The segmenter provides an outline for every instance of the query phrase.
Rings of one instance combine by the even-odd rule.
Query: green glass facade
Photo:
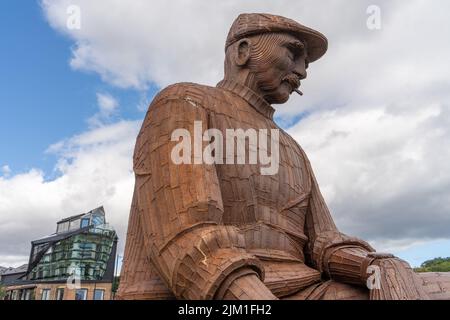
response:
[[[105,221],[105,214],[102,206],[87,213],[67,218],[62,220],[57,223],[56,233],[48,237],[32,242],[32,248],[29,265],[28,280],[54,281],[65,280],[70,277],[75,277],[81,280],[99,280],[103,279],[111,262],[111,257],[115,252],[115,247],[117,238],[116,233]]]
[[[79,276],[81,280],[95,280],[102,279],[107,267],[107,264],[111,254],[116,233],[112,230],[102,225],[93,227],[81,233],[60,241],[49,247],[29,275],[29,280],[64,280],[71,276]]]

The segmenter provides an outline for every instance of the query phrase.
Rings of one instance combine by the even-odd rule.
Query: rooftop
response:
[[[13,267],[8,268],[0,267],[4,270],[2,271],[0,271],[0,274],[3,275],[9,275],[13,274],[22,273],[26,272],[28,268],[28,264],[25,264],[21,266],[16,268],[11,268]]]
[[[96,212],[100,212],[104,214],[104,210],[103,206],[101,206],[88,212],[79,214],[64,218],[57,222],[57,224],[58,224],[69,221],[74,220],[78,218],[81,218],[82,216]]]

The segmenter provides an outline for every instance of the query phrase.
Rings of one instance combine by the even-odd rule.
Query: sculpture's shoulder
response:
[[[184,82],[182,83],[176,83],[165,88],[158,93],[153,100],[150,106],[149,111],[153,108],[159,108],[163,107],[172,101],[184,101],[205,109],[209,109],[216,104],[216,100],[226,100],[226,96],[223,89],[215,87],[193,83]]]
[[[149,171],[150,165],[147,155],[160,146],[166,144],[170,141],[171,133],[187,122],[204,119],[207,112],[218,105],[217,100],[223,100],[226,94],[223,89],[209,86],[192,83],[177,83],[167,87],[162,90],[155,96],[150,105],[136,140],[134,156],[134,168],[136,173],[142,174]]]
[[[280,138],[283,145],[284,146],[289,149],[294,153],[301,159],[302,159],[309,165],[310,165],[308,157],[306,153],[300,143],[286,131],[284,129],[277,125],[277,129],[279,130],[280,134]]]

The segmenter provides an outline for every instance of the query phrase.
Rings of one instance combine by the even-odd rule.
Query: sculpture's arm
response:
[[[263,284],[263,269],[259,260],[246,252],[244,239],[234,227],[222,225],[223,205],[215,165],[197,164],[175,164],[171,157],[172,151],[179,141],[171,141],[172,132],[177,129],[186,129],[193,141],[193,131],[194,121],[201,121],[203,130],[207,130],[207,112],[194,101],[181,97],[169,98],[152,103],[137,140],[134,161],[140,218],[145,241],[145,248],[160,274],[177,298],[190,299],[208,299],[215,298],[220,290],[221,298],[232,298],[227,290],[232,288],[236,291],[240,287],[248,291],[242,297],[248,299],[259,298],[270,299],[275,298]],[[252,287],[244,282],[249,282],[260,289],[257,293],[251,292]],[[186,141],[192,142],[189,137]]]
[[[309,238],[308,249],[311,261],[316,268],[327,275],[345,282],[361,284],[360,273],[360,268],[365,258],[369,252],[376,251],[367,243],[359,239],[345,235],[338,230],[333,220],[321,193],[310,163],[305,153],[304,156],[305,163],[310,179],[310,197],[309,204],[306,216],[306,234]],[[332,259],[333,263],[329,263]]]
[[[312,261],[318,269],[332,279],[341,282],[367,286],[370,290],[370,299],[427,299],[428,297],[411,268],[407,263],[389,254],[379,254],[366,242],[339,232],[332,219],[319,188],[310,164],[305,155],[306,160],[311,179],[310,203],[306,219],[307,233],[310,240],[309,247]]]

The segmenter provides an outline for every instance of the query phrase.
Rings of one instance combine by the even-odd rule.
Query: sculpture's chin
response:
[[[289,99],[291,92],[291,87],[289,86],[282,85],[278,90],[267,99],[268,103],[273,104],[282,104],[286,103]]]

